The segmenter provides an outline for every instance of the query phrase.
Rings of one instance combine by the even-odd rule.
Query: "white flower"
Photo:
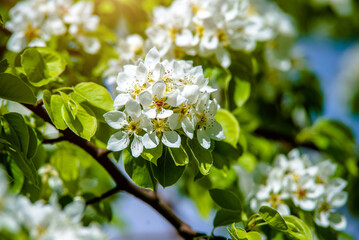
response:
[[[179,148],[181,144],[181,134],[193,139],[196,129],[198,139],[207,150],[210,146],[210,139],[219,140],[224,140],[224,135],[223,130],[214,117],[219,106],[215,100],[210,100],[210,94],[216,90],[208,86],[208,79],[203,76],[203,70],[201,66],[193,67],[190,61],[167,60],[161,61],[160,55],[156,48],[152,48],[146,55],[144,60],[139,59],[135,64],[128,64],[123,67],[123,72],[118,73],[116,89],[118,93],[114,101],[114,106],[118,111],[111,112],[105,115],[105,119],[112,127],[121,130],[111,137],[108,144],[108,149],[116,151],[121,151],[129,145],[130,140],[130,136],[134,136],[134,138],[138,144],[140,151],[132,151],[133,156],[139,156],[138,152],[142,152],[143,146],[147,149],[156,148],[161,141],[165,146],[173,148]],[[135,134],[130,133],[126,126],[131,122],[124,120],[129,116],[139,124]],[[129,112],[129,103],[135,107],[136,111]],[[144,120],[146,123],[146,127],[140,127],[140,125]],[[124,112],[120,111],[124,108]]]
[[[265,24],[265,20],[259,15],[250,10],[255,7],[250,5],[248,0],[215,0],[211,1],[197,0],[176,0],[168,8],[158,7],[154,9],[153,14],[154,15],[152,25],[146,29],[146,33],[149,39],[148,45],[156,46],[159,50],[160,54],[169,58],[178,58],[185,54],[194,56],[198,55],[202,57],[207,57],[215,55],[219,63],[224,67],[228,67],[231,63],[231,59],[229,49],[251,51],[255,48],[257,41],[264,41],[273,37],[272,31]]]
[[[125,112],[117,111],[113,111],[105,113],[104,117],[107,123],[112,127],[121,130],[111,136],[108,142],[107,149],[114,151],[120,151],[126,148],[129,144],[132,137],[131,149],[133,157],[139,157],[143,150],[142,136],[140,134],[142,130],[148,131],[152,128],[150,120],[146,116],[142,114],[140,105],[135,101],[131,99],[126,103]]]
[[[347,200],[347,193],[343,191],[346,185],[346,181],[337,177],[336,179],[331,179],[328,183],[324,196],[319,200],[318,205],[315,212],[315,221],[319,226],[326,227],[330,226],[339,231],[341,230],[345,230],[347,222],[344,216],[338,212],[333,209],[339,208],[344,206]]]
[[[221,126],[214,118],[216,114],[218,109],[218,103],[214,100],[209,100],[209,94],[203,94],[200,98],[197,105],[195,115],[195,122],[197,126],[197,138],[200,145],[206,149],[209,149],[211,144],[211,139],[219,141],[225,139],[223,128]]]
[[[92,2],[80,1],[75,4],[69,9],[67,14],[64,15],[64,22],[70,25],[69,29],[69,33],[77,39],[82,45],[85,51],[91,54],[97,53],[101,46],[100,42],[97,38],[89,36],[87,34],[95,31],[98,27],[100,21],[99,17],[93,14],[93,7],[94,7]]]

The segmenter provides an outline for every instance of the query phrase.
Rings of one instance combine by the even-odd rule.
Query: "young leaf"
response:
[[[152,149],[148,149],[144,148],[142,153],[141,156],[142,157],[147,160],[151,162],[157,166],[157,162],[158,158],[162,156],[163,150],[163,145],[161,142],[157,147]]]
[[[33,92],[30,87],[25,84],[22,80],[15,76],[11,74],[7,73],[0,73],[0,98],[2,98],[23,103],[32,104],[36,103],[36,98]]]
[[[213,221],[213,227],[224,226],[232,223],[241,221],[241,213],[238,211],[230,211],[223,209],[219,209],[221,210],[218,210]]]
[[[234,193],[227,190],[219,189],[215,189],[215,188],[209,190],[211,196],[214,202],[221,207],[227,210],[237,211],[241,211],[241,203],[239,197],[237,197]]]
[[[234,100],[236,104],[238,107],[242,107],[244,104],[248,99],[250,95],[251,87],[250,83],[247,81],[242,81],[237,78],[235,78],[235,83],[236,83],[234,91]]]
[[[109,92],[102,86],[95,83],[89,82],[84,82],[79,84],[74,87],[74,91],[81,96],[87,100],[88,102],[96,107],[103,109],[107,111],[111,111],[114,110],[113,103],[113,101]]]
[[[231,144],[232,146],[236,147],[238,140],[240,132],[240,127],[238,122],[236,118],[227,110],[223,109],[219,109],[215,117],[218,122],[220,123],[223,128],[225,136],[225,140],[224,141]]]
[[[158,182],[164,187],[170,186],[176,183],[182,175],[185,169],[185,166],[176,166],[175,162],[174,161],[170,156],[170,155],[166,149],[160,158],[159,158],[157,162],[157,166],[156,167],[153,163],[152,166],[151,164],[153,173]]]
[[[265,222],[266,222],[272,227],[278,230],[284,231],[288,229],[288,227],[286,224],[286,223],[280,214],[273,208],[266,206],[262,206],[259,210],[258,214],[262,217]]]
[[[246,238],[247,234],[245,230],[238,228],[235,227],[235,223],[233,223],[231,227],[232,228],[228,228],[227,226],[227,229],[232,239],[233,240],[244,240]]]
[[[209,150],[205,149],[198,143],[197,139],[194,139],[192,140],[188,138],[187,141],[187,146],[190,150],[192,154],[192,155],[196,161],[197,164],[200,171],[203,175],[207,175],[213,163],[213,158],[211,153]]]
[[[54,94],[56,95],[51,95],[51,102],[50,106],[53,118],[53,122],[57,129],[63,130],[67,128],[67,126],[63,118],[62,113],[62,108],[64,104],[61,96]]]
[[[177,167],[178,166],[183,166],[187,164],[188,164],[189,160],[188,161],[188,156],[186,152],[182,146],[179,148],[168,148],[168,150],[174,161]]]
[[[42,86],[46,84],[50,81],[47,77],[47,68],[43,59],[41,55],[36,49],[37,48],[27,48],[23,53],[21,56],[21,65],[23,68],[30,83],[37,87]]]
[[[151,163],[141,157],[135,158],[132,157],[131,153],[127,150],[123,150],[122,153],[122,159],[124,164],[125,170],[129,176],[135,183],[141,187],[146,188],[148,188],[154,190],[156,187],[156,180],[153,175],[151,168]]]
[[[284,233],[291,239],[296,240],[305,240],[312,239],[311,231],[310,230],[308,226],[300,219],[292,215],[284,215],[283,218],[288,228]]]
[[[20,144],[20,149],[17,149],[24,153],[24,155],[27,155],[29,143],[29,132],[26,124],[21,114],[17,113],[9,113],[4,115],[4,117],[11,126],[14,131],[14,132],[19,140]]]
[[[46,66],[47,72],[45,72],[49,75],[45,76],[49,78],[58,76],[65,70],[66,66],[66,62],[61,55],[61,54],[52,49],[48,48],[41,47],[37,47],[36,49],[40,54]]]

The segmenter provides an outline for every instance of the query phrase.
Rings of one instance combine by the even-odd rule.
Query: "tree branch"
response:
[[[172,225],[177,231],[179,235],[186,239],[192,239],[196,237],[204,236],[206,234],[199,233],[195,231],[187,224],[180,219],[173,211],[168,204],[158,197],[156,193],[150,190],[147,190],[139,187],[128,180],[111,160],[108,156],[109,151],[98,147],[95,144],[80,137],[67,128],[64,130],[59,130],[63,135],[63,139],[68,141],[82,148],[88,153],[101,165],[102,165],[116,183],[116,191],[124,191],[144,201],[153,208],[172,224]],[[46,111],[42,106],[42,99],[34,105],[28,104],[22,104],[27,108],[35,113],[45,121],[53,125]],[[103,198],[113,194],[108,192],[97,198]],[[223,237],[214,237],[210,239],[227,239]]]
[[[41,142],[44,144],[53,144],[58,142],[63,141],[65,140],[64,136],[60,136],[60,137],[53,139],[45,139]]]
[[[90,205],[98,202],[119,192],[121,190],[117,185],[116,187],[111,189],[103,194],[99,196],[94,198],[87,201],[86,200],[86,205]]]

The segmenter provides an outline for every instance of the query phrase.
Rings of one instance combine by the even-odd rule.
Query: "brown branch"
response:
[[[103,194],[97,197],[91,199],[87,201],[86,200],[86,205],[89,205],[99,202],[104,199],[113,195],[117,193],[121,190],[117,185],[116,187],[111,189]]]
[[[60,137],[53,139],[45,139],[41,142],[44,144],[52,144],[62,141],[66,140],[64,136],[60,136]]]
[[[109,151],[98,147],[93,143],[78,136],[69,129],[59,130],[63,135],[64,140],[66,140],[82,148],[94,158],[98,163],[102,165],[116,183],[116,190],[120,191],[124,191],[144,201],[153,208],[172,224],[172,225],[177,231],[179,235],[186,239],[192,239],[196,237],[204,236],[206,234],[199,233],[195,231],[187,224],[180,219],[173,211],[168,204],[158,197],[155,192],[141,188],[129,181],[111,160],[108,156]],[[49,123],[53,125],[46,111],[42,106],[42,101],[38,101],[36,105],[24,104],[23,105]],[[227,239],[222,237],[214,237],[210,239]]]

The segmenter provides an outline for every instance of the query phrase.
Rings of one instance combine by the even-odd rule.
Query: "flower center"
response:
[[[27,31],[25,33],[25,37],[30,41],[37,37],[38,35],[38,29],[33,27],[30,22],[29,24],[28,22]]]
[[[154,129],[156,132],[160,133],[167,129],[165,125],[165,119],[159,119],[161,120],[153,119],[153,123]]]
[[[139,128],[140,122],[140,120],[136,121],[138,122],[132,121],[130,122],[126,128],[126,130],[127,130],[132,134],[136,134],[140,132],[141,130],[141,128]]]
[[[305,189],[299,188],[297,192],[299,199],[301,199],[305,197],[306,195],[307,190]]]
[[[182,104],[179,108],[173,109],[173,112],[178,113],[180,114],[179,119],[180,120],[181,120],[186,116],[190,117],[190,109],[192,105],[184,105]]]
[[[132,90],[132,97],[135,99],[144,89],[145,91],[145,89],[144,85],[140,86],[137,84],[133,87],[135,88]]]
[[[167,102],[166,104],[165,102],[167,98],[168,97],[163,97],[159,99],[156,97],[154,97],[154,100],[152,105],[149,106],[151,107],[155,107],[159,113],[162,109],[163,108],[167,108],[168,106]]]

